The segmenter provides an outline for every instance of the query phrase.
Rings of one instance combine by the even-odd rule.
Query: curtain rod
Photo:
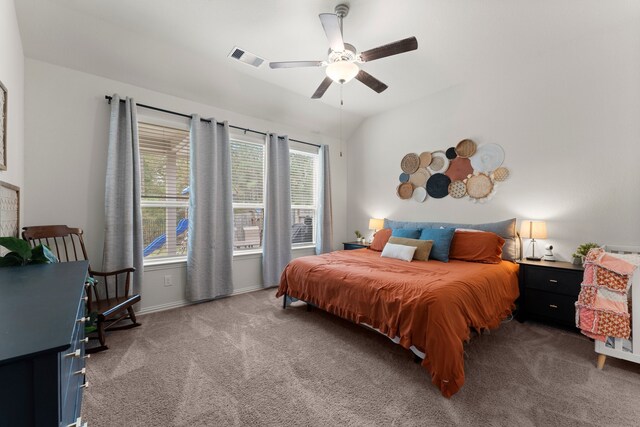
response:
[[[179,116],[187,118],[192,118],[192,116],[186,114],[164,109],[143,104],[136,103],[137,106],[148,109],[170,114]],[[231,128],[244,131],[245,133],[249,132],[266,136],[267,133],[260,131],[255,130],[232,125],[227,125]],[[321,145],[316,144],[291,138],[288,140],[295,142],[320,148]],[[105,95],[105,99],[111,104],[112,96]],[[199,120],[206,122],[211,122],[211,120],[202,118]],[[125,100],[121,98],[120,102],[125,102]],[[284,137],[278,137],[282,139]]]

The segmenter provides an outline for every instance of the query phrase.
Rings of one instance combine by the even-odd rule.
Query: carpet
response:
[[[581,335],[533,323],[521,324],[513,320],[465,345],[466,384],[451,400],[442,397],[424,368],[413,362],[412,354],[378,334],[317,309],[307,312],[303,303],[283,310],[272,289],[141,316],[142,328],[112,332],[108,337],[109,350],[92,355],[87,364],[87,378],[90,384],[84,395],[82,417],[92,426],[225,426],[229,425],[382,426],[442,425],[543,426],[638,425],[640,418],[640,366],[608,357],[604,371],[596,370],[593,343]]]

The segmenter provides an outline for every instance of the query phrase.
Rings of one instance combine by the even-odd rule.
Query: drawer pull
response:
[[[90,320],[90,318],[88,317],[83,317],[79,319],[78,318],[77,322],[82,323],[84,323]]]
[[[74,375],[86,375],[86,368],[82,368],[81,370],[74,372]]]
[[[79,358],[81,354],[81,351],[82,350],[78,349],[74,351],[75,352],[65,354],[65,357],[68,357]]]
[[[86,354],[88,355],[83,356],[83,359],[87,359],[90,358],[90,354]]]
[[[78,341],[81,343],[88,343],[89,341],[89,337],[87,337]]]
[[[558,283],[558,280],[553,279],[549,279],[549,282],[554,283]]]
[[[549,307],[555,309],[559,308],[558,307],[557,305],[553,304],[549,304]]]
[[[80,386],[80,388],[85,388],[85,389],[89,387],[89,383],[87,380],[85,383]]]

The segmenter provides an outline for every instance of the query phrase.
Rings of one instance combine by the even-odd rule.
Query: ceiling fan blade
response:
[[[333,81],[330,77],[325,77],[325,78],[321,83],[314,93],[311,98],[314,99],[318,99],[322,97],[328,88],[329,88]]]
[[[402,53],[418,49],[418,43],[415,37],[408,38],[391,43],[375,48],[366,51],[361,53],[360,57],[363,62],[367,62]]]
[[[323,65],[323,61],[286,61],[284,62],[270,62],[269,64],[270,68],[274,69],[281,68],[285,68],[308,67],[318,67]]]
[[[324,13],[319,15],[321,22],[329,42],[330,48],[334,51],[341,52],[345,49],[343,40],[342,31],[340,27],[338,16],[335,14],[328,13]]]
[[[362,70],[361,69],[355,77],[355,78],[370,88],[378,93],[382,92],[388,88],[388,86],[368,73]]]

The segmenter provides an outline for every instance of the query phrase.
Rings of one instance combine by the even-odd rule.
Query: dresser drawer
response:
[[[73,329],[71,339],[71,347],[60,355],[60,361],[59,376],[61,419],[62,425],[68,425],[74,423],[81,409],[77,406],[78,399],[78,395],[81,391],[80,386],[85,382],[85,375],[81,372],[85,366],[85,361],[84,322],[76,322]],[[85,307],[84,300],[81,298],[76,314],[76,320],[85,316]]]
[[[575,307],[576,297],[539,291],[532,289],[527,291],[526,297],[527,301],[527,312],[532,315],[551,319],[566,325],[575,325]]]
[[[583,272],[578,270],[575,271],[567,270],[542,268],[528,267],[525,272],[525,286],[529,289],[533,289],[576,297],[577,297],[580,291],[580,285],[582,281]]]

